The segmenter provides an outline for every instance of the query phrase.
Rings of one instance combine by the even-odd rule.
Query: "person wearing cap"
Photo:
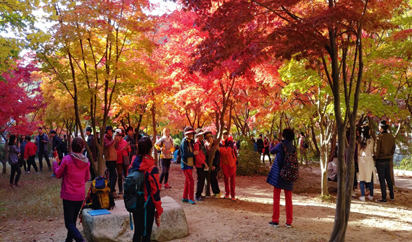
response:
[[[235,193],[235,188],[236,184],[235,180],[236,176],[236,164],[237,160],[234,148],[234,143],[232,137],[229,137],[229,133],[228,130],[224,130],[220,149],[220,161],[224,176],[225,190],[225,194],[224,199],[228,199],[230,194],[232,200],[236,202]]]
[[[118,140],[117,155],[116,168],[117,166],[118,187],[119,189],[118,194],[123,194],[123,171],[127,172],[127,169],[130,163],[129,158],[129,153],[131,150],[131,148],[127,141],[123,139],[125,135],[122,129],[116,129],[115,133],[115,137],[119,137]],[[126,157],[126,162],[128,163],[125,163],[124,158],[125,157]]]
[[[36,137],[35,144],[36,144],[38,148],[38,152],[39,166],[41,173],[43,170],[43,155],[46,160],[47,164],[49,168],[49,171],[51,171],[51,165],[48,154],[47,149],[47,144],[49,143],[49,139],[48,137],[43,131],[42,127],[39,127],[38,130],[39,135],[37,136]]]
[[[27,160],[27,169],[26,173],[29,174],[30,174],[30,169],[32,165],[35,170],[36,174],[38,174],[38,170],[37,166],[35,162],[35,157],[37,149],[37,147],[32,141],[31,143],[31,138],[30,136],[26,136],[25,139],[26,142],[24,154],[24,159]]]
[[[61,137],[58,137],[55,130],[51,130],[50,133],[50,134],[52,138],[52,145],[53,151],[57,151],[58,157],[60,161],[63,159],[63,148],[64,144],[60,138]]]
[[[131,150],[128,155],[129,157],[130,162],[132,162],[132,157],[135,155],[137,155],[137,141],[135,139],[135,135],[133,131],[133,127],[131,126],[129,126],[126,130],[126,137],[124,138],[129,145],[131,149]]]
[[[392,135],[387,131],[389,127],[384,119],[379,124],[379,133],[377,137],[376,142],[374,149],[374,159],[376,163],[376,166],[378,173],[381,190],[382,198],[375,201],[387,203],[387,197],[385,179],[388,186],[391,201],[395,200],[394,199],[393,182],[390,173],[390,162],[394,154],[395,150],[395,141]]]
[[[168,180],[170,167],[173,151],[174,153],[174,146],[172,137],[170,135],[170,129],[168,128],[164,128],[163,131],[163,135],[155,144],[155,148],[159,151],[161,151],[161,155],[160,155],[162,167],[162,173],[160,177],[160,184],[162,184],[164,178],[164,188],[167,189],[172,187],[168,184]]]
[[[181,158],[181,168],[185,175],[185,182],[182,202],[187,202],[191,204],[195,204],[194,197],[194,182],[192,172],[193,174],[193,167],[195,164],[195,157],[200,151],[194,151],[194,143],[193,136],[195,133],[194,129],[190,125],[184,129],[185,138],[182,139],[180,150],[182,151]]]
[[[104,157],[106,161],[106,166],[109,171],[109,180],[111,192],[115,198],[116,198],[120,197],[116,194],[115,190],[115,186],[117,178],[116,164],[117,158],[117,151],[119,139],[117,135],[114,139],[113,134],[113,127],[111,126],[106,126],[106,129],[104,137],[104,147],[105,145],[104,153]]]
[[[97,162],[97,151],[95,141],[95,137],[92,133],[92,129],[91,127],[87,127],[86,129],[87,141],[88,142],[86,142],[91,152],[91,154],[87,153],[90,164],[90,169],[91,177],[92,181],[96,176],[96,173],[94,167],[95,166],[91,164],[92,159],[94,161],[92,162]]]
[[[206,131],[204,135],[205,142],[205,146],[207,151],[207,155],[206,159],[208,166],[209,164],[210,180],[210,185],[215,198],[219,198],[220,196],[220,190],[217,178],[218,173],[220,169],[220,162],[219,141],[217,140],[215,141],[211,132],[210,131]],[[206,189],[206,194],[210,193]]]
[[[206,162],[206,158],[207,152],[204,143],[204,133],[202,129],[198,129],[197,128],[195,138],[196,136],[196,141],[194,144],[194,151],[197,151],[198,153],[195,157],[195,164],[197,172],[197,184],[195,198],[196,201],[201,201],[202,199],[202,194],[205,182],[206,174],[209,168]]]

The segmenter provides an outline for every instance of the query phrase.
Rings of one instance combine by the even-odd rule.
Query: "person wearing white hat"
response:
[[[194,143],[193,136],[195,132],[191,126],[189,126],[184,129],[185,138],[181,141],[181,148],[180,148],[182,152],[181,157],[181,168],[185,175],[185,182],[182,202],[187,202],[191,204],[195,204],[194,197],[194,182],[192,172],[193,174],[193,167],[195,164],[195,156],[200,152],[194,150]]]
[[[201,201],[202,199],[202,194],[205,182],[206,174],[209,168],[206,162],[207,151],[204,142],[204,133],[202,129],[198,129],[197,128],[195,138],[196,136],[196,141],[194,145],[194,151],[197,151],[198,153],[195,157],[195,163],[197,174],[197,186],[196,190],[195,199],[197,201]]]

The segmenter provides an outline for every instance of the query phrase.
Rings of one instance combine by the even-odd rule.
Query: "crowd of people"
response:
[[[390,172],[390,162],[393,157],[395,150],[395,141],[392,135],[388,131],[389,126],[384,119],[378,125],[379,133],[374,141],[372,137],[370,127],[365,123],[358,128],[356,132],[356,144],[354,157],[355,167],[354,190],[356,190],[359,182],[359,186],[361,194],[358,200],[365,201],[365,197],[369,200],[373,200],[374,192],[374,179],[376,179],[375,166],[378,174],[382,197],[375,200],[378,202],[386,203],[387,199],[386,184],[389,190],[390,200],[394,200],[393,184]],[[328,163],[328,180],[336,182],[339,178],[337,175],[337,164],[338,160],[337,155],[337,147],[335,150],[334,158]],[[349,130],[347,133],[347,139],[349,143]],[[356,195],[353,191],[352,197],[356,197]],[[369,194],[366,197],[366,188]]]
[[[235,143],[227,128],[223,130],[221,140],[216,139],[210,130],[194,129],[189,126],[184,129],[184,137],[179,146],[175,146],[168,127],[164,129],[160,138],[153,145],[150,137],[144,137],[131,127],[114,130],[112,126],[107,126],[104,135],[104,157],[107,169],[108,184],[113,197],[118,198],[123,192],[123,180],[129,169],[134,169],[148,173],[148,185],[145,189],[146,198],[149,193],[152,199],[148,206],[150,220],[146,221],[150,224],[147,230],[149,237],[146,233],[142,234],[139,214],[134,214],[134,218],[137,224],[133,241],[150,241],[151,223],[155,220],[159,226],[162,211],[160,199],[160,190],[173,188],[169,183],[169,172],[172,160],[176,160],[180,165],[185,179],[182,197],[182,202],[191,204],[195,204],[205,198],[204,194],[210,194],[209,186],[205,186],[205,181],[209,180],[214,198],[220,198],[222,194],[217,180],[218,172],[222,169],[224,178],[224,191],[223,198],[236,201],[236,169],[238,164],[237,151],[240,145]],[[60,139],[53,129],[50,133],[56,158],[51,167],[47,149],[48,137],[39,126],[35,142],[31,142],[31,136],[25,136],[21,142],[17,142],[17,136],[11,135],[9,141],[10,162],[11,167],[10,186],[17,187],[21,173],[20,167],[24,166],[25,173],[30,173],[31,165],[37,174],[43,170],[43,157],[55,176],[62,179],[61,197],[63,202],[65,224],[68,231],[67,240],[84,241],[75,225],[76,217],[84,200],[85,182],[95,178],[97,174],[90,161],[97,161],[98,152],[95,144],[100,144],[100,140],[93,135],[91,127],[86,128],[87,142],[89,149],[85,150],[85,142],[80,138],[74,138],[71,144],[71,153],[67,155],[67,141]],[[365,201],[366,194],[365,185],[369,190],[368,200],[373,200],[373,191],[374,169],[376,164],[381,187],[382,197],[378,202],[387,202],[385,180],[388,185],[391,200],[394,200],[393,186],[390,174],[389,163],[394,153],[395,147],[394,138],[387,131],[389,127],[384,120],[379,125],[379,133],[376,140],[372,140],[369,127],[365,124],[359,128],[357,134],[355,160],[357,165],[358,181],[355,176],[354,186],[359,181],[361,193],[360,200]],[[301,162],[305,161],[308,166],[306,150],[308,146],[303,132],[299,134],[298,148],[294,145],[295,135],[293,129],[284,129],[282,133],[282,141],[274,140],[270,142],[260,134],[258,141],[254,142],[256,151],[263,156],[263,163],[266,155],[272,164],[270,154],[276,155],[266,181],[274,187],[273,194],[273,210],[272,219],[269,224],[275,227],[279,227],[279,206],[281,190],[284,190],[286,207],[286,227],[290,228],[293,221],[293,213],[292,194],[294,182],[283,179],[280,174],[285,162],[287,153],[300,153]],[[337,172],[337,155],[335,151],[335,157],[328,165],[328,180],[335,181],[339,179]],[[152,156],[154,147],[160,154],[161,173],[159,179],[159,171]],[[193,169],[197,172],[196,191],[193,176]],[[35,161],[36,152],[39,158],[39,170]]]

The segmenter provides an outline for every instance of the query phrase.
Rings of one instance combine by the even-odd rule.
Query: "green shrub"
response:
[[[173,140],[173,144],[176,145],[180,146],[181,142],[181,139],[179,138],[174,138]]]
[[[408,157],[410,158],[404,158],[401,162],[397,168],[403,170],[412,170],[412,157]]]
[[[253,142],[247,137],[240,137],[241,142],[240,147],[238,158],[237,174],[246,176],[261,175],[267,176],[269,171],[269,169],[261,162],[260,158],[260,154],[254,150],[253,146]]]

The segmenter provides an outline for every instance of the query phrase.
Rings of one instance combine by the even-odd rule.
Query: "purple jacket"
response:
[[[72,154],[65,156],[59,166],[57,162],[53,162],[53,171],[57,178],[62,178],[62,183],[60,197],[63,199],[71,201],[83,201],[85,197],[85,184],[90,178],[89,168],[90,164],[87,158],[83,154],[79,153],[72,153]]]

